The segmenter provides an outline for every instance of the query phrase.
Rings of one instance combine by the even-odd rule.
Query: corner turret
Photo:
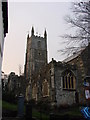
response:
[[[29,39],[29,34],[28,32],[27,39]]]
[[[47,33],[45,28],[44,37],[46,40],[47,38]]]
[[[34,27],[32,25],[31,36],[35,35],[34,34]]]

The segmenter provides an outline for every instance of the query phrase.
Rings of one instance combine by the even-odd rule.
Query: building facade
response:
[[[85,99],[84,95],[85,96],[84,90],[84,86],[83,85],[85,77],[90,76],[90,51],[89,53],[90,49],[90,42],[87,47],[83,48],[82,50],[75,54],[74,54],[70,57],[64,60],[63,62],[65,62],[72,65],[76,65],[77,67],[77,74],[78,84],[77,89],[79,96],[79,102],[81,103],[85,103],[86,102]]]
[[[47,33],[45,29],[44,36],[45,37],[41,37],[36,35],[35,36],[34,29],[32,26],[31,32],[31,36],[30,38],[28,33],[27,40],[27,46],[26,53],[25,68],[25,76],[27,84],[31,85],[30,86],[30,90],[31,88],[30,93],[29,93],[31,97],[32,95],[31,96],[32,87],[31,89],[33,79],[32,80],[32,76],[36,74],[42,66],[46,65],[47,63]]]
[[[47,63],[47,44],[45,47],[45,51],[43,55],[43,60],[42,58],[44,64],[41,64],[40,54],[35,54],[35,50],[33,54],[34,55],[36,56],[32,56],[30,46],[27,42],[27,50],[28,49],[26,53],[25,73],[25,78],[29,80],[26,86],[26,100],[28,101],[32,99],[33,99],[36,101],[38,101],[43,100],[43,101],[47,100],[53,105],[55,105],[56,103],[57,106],[62,105],[67,105],[65,104],[71,105],[77,103],[85,103],[84,93],[84,89],[83,85],[84,79],[86,75],[89,75],[89,70],[90,70],[88,66],[89,62],[89,53],[90,47],[87,47],[78,53],[77,53],[61,62],[58,62],[53,59],[52,60],[50,63]],[[37,42],[38,44],[37,39],[38,41],[39,37],[33,36],[32,42],[34,38],[34,48],[36,50],[37,47],[35,45],[36,45],[37,43],[38,47],[37,52],[38,52],[41,47],[41,45],[38,45]],[[44,41],[47,35],[45,30],[44,38]],[[31,63],[27,61],[32,61],[32,59],[35,59]],[[45,43],[45,44],[42,42],[42,46],[44,45],[46,44],[46,40]],[[31,67],[36,64],[35,63],[36,61],[37,66]],[[31,73],[30,71],[33,71],[33,68],[34,68],[34,72]],[[32,27],[32,34],[34,30]],[[29,36],[28,38],[27,36],[27,41],[28,41]],[[29,56],[31,55],[32,57]],[[43,41],[43,39],[41,40]],[[86,58],[85,56],[86,54]],[[28,74],[28,78],[27,76]],[[32,39],[32,36],[31,37]]]
[[[37,101],[43,100],[44,101],[48,101],[52,104],[50,105],[55,105],[59,106],[60,105],[64,105],[68,104],[70,105],[75,103],[79,101],[77,99],[76,97],[77,81],[77,77],[76,79],[77,74],[76,71],[76,67],[74,66],[72,66],[68,64],[64,64],[61,62],[56,62],[53,58],[52,61],[41,69],[37,75],[33,77],[32,88],[32,99],[33,99]],[[28,99],[28,96],[27,97]]]

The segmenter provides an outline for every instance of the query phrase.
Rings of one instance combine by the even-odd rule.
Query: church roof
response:
[[[64,64],[64,62],[68,62],[78,57],[82,52],[85,48],[84,46],[82,49],[81,47],[81,50],[77,52],[74,52],[72,56],[71,54],[71,56],[67,58],[62,61]]]

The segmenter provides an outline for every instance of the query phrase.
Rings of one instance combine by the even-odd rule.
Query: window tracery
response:
[[[74,74],[70,71],[65,71],[65,73],[63,75],[63,89],[68,89],[75,90],[76,88],[76,80]]]

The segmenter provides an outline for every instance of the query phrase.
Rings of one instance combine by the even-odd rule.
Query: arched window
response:
[[[74,90],[76,89],[76,80],[74,74],[70,71],[68,70],[64,72],[63,75],[63,89],[66,89],[71,90],[69,89]]]
[[[43,97],[49,96],[49,85],[46,79],[45,79],[42,85],[42,91]]]
[[[33,87],[32,92],[32,97],[37,100],[37,88],[36,83]]]

